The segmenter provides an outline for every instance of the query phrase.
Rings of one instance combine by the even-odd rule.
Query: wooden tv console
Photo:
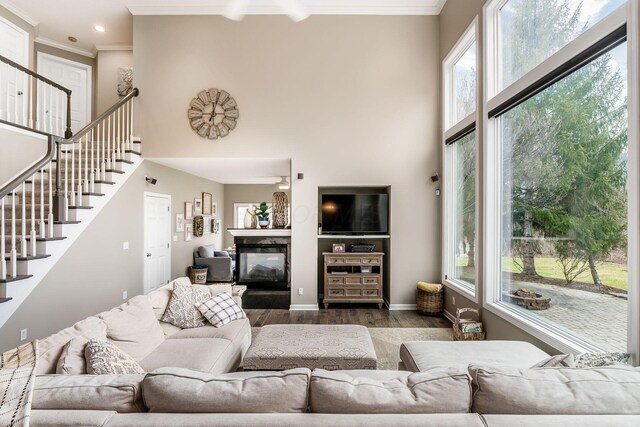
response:
[[[324,297],[323,302],[326,310],[330,303],[377,303],[381,310],[383,303],[383,263],[384,253],[379,252],[367,253],[338,253],[324,252]]]

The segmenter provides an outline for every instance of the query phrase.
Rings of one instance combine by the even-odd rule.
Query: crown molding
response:
[[[35,27],[40,23],[23,10],[8,0],[0,0],[0,5],[32,26]]]
[[[312,15],[438,15],[447,0],[305,0],[299,0],[306,11]],[[222,15],[225,11],[228,0],[168,0],[154,1],[152,5],[148,0],[129,0],[126,5],[130,12],[134,15]],[[282,8],[278,6],[277,2],[262,0],[254,0],[249,4],[246,15],[281,15],[285,14]]]
[[[95,59],[97,51],[93,52],[78,48],[74,47],[40,36],[35,38],[35,42],[66,51],[72,53]]]
[[[130,45],[108,44],[110,45],[96,45],[95,47],[98,52],[101,51],[132,51],[134,46]]]

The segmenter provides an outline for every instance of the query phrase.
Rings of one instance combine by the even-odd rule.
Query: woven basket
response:
[[[484,331],[480,332],[461,332],[459,328],[459,321],[462,319],[470,318],[474,320],[480,321],[480,315],[478,309],[468,308],[459,308],[456,312],[456,317],[452,326],[453,332],[453,337],[455,341],[466,341],[481,340],[485,340],[486,334]],[[473,314],[473,317],[463,317],[463,313],[469,313]]]
[[[440,291],[434,292],[425,291],[418,288],[417,291],[417,296],[416,303],[418,312],[424,315],[435,316],[443,314],[444,304],[444,293],[442,288]]]
[[[207,280],[208,267],[204,266],[193,266],[189,268],[189,273],[190,281],[194,284],[206,284]]]

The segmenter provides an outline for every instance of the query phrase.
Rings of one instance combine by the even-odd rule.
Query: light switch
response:
[[[122,246],[123,248],[123,250],[128,250],[129,248],[129,243],[128,241],[124,241]]]
[[[173,242],[177,242],[178,241],[178,237],[177,235],[173,235],[172,240]]]

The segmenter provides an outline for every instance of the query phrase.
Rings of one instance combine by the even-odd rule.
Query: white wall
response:
[[[438,17],[414,16],[314,16],[298,24],[283,16],[249,16],[239,23],[220,17],[171,17],[135,16],[134,21],[134,64],[136,84],[142,91],[136,106],[139,118],[136,128],[147,144],[145,154],[151,157],[286,157],[292,159],[292,173],[304,172],[304,180],[292,180],[292,283],[305,289],[304,296],[292,295],[292,304],[315,304],[317,258],[317,186],[391,186],[391,231],[393,235],[391,266],[391,303],[415,303],[415,284],[417,280],[438,280],[440,274],[439,203],[428,177],[439,168],[439,70]],[[227,138],[213,142],[199,137],[190,128],[187,118],[188,103],[200,90],[212,87],[227,89],[239,104],[240,117],[237,129]]]

